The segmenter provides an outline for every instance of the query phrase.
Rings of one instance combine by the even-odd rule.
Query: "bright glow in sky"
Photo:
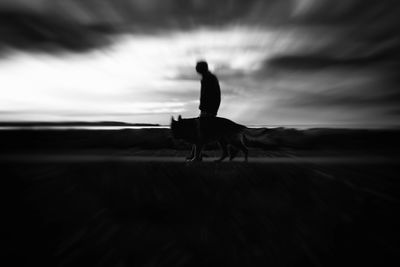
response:
[[[209,61],[211,69],[234,78],[236,72],[248,74],[259,70],[265,59],[283,49],[287,51],[290,45],[290,39],[270,31],[236,27],[210,30],[206,28],[184,33],[174,32],[161,35],[131,35],[121,36],[114,46],[106,50],[92,52],[87,54],[56,56],[44,54],[31,54],[19,52],[5,60],[0,61],[0,82],[4,90],[0,96],[1,120],[103,120],[108,119],[135,122],[136,121],[166,123],[171,115],[181,113],[188,116],[196,116],[198,112],[199,84],[200,77],[195,73],[194,67],[197,60],[204,59]],[[221,110],[229,110],[230,101],[222,103]],[[229,100],[229,95],[224,96],[224,84],[222,88],[223,98]],[[240,117],[240,112],[236,112],[235,117]],[[220,83],[225,84],[222,76]],[[245,106],[253,103],[241,103]]]

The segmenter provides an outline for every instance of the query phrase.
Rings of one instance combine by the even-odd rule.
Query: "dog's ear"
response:
[[[171,123],[172,123],[176,122],[173,115],[172,117],[171,115]]]
[[[180,115],[179,114],[178,121],[181,121],[182,120],[182,116]]]

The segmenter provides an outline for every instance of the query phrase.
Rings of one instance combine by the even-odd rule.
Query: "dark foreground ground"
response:
[[[335,162],[257,162],[243,163],[239,162],[218,164],[210,162],[187,164],[176,160],[154,161],[150,160],[134,161],[110,160],[60,161],[43,158],[32,162],[15,160],[0,161],[1,174],[2,254],[0,266],[400,266],[400,242],[399,220],[400,200],[399,164],[395,161]]]
[[[207,148],[205,162],[190,165],[183,161],[191,146],[172,138],[168,129],[153,129],[106,131],[80,130],[0,130],[0,172],[1,251],[0,266],[400,266],[400,179],[400,130],[367,130],[323,129],[298,130],[280,128],[276,129],[253,129],[259,140],[247,142],[250,148],[249,163],[240,162],[241,158],[234,162],[212,163],[219,154],[214,144]]]

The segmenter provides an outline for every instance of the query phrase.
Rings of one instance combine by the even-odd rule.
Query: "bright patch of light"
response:
[[[23,120],[34,117],[34,114],[48,114],[64,120],[71,120],[70,114],[90,114],[95,119],[102,120],[105,114],[112,116],[117,120],[126,120],[118,115],[122,113],[132,115],[132,122],[135,115],[147,114],[161,118],[172,113],[192,111],[197,114],[197,102],[199,94],[199,78],[193,69],[197,60],[202,59],[209,61],[211,69],[224,68],[229,71],[241,70],[245,74],[259,69],[265,59],[289,46],[291,38],[283,38],[278,33],[262,29],[238,27],[230,27],[221,29],[203,29],[187,32],[173,32],[161,35],[123,35],[117,44],[106,51],[98,51],[83,55],[56,56],[19,53],[8,59],[0,62],[0,83],[4,89],[0,96],[0,119],[15,120]],[[189,74],[190,80],[178,78],[183,74]]]

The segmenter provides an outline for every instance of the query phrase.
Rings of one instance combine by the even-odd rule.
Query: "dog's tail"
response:
[[[248,128],[246,127],[243,131],[243,139],[246,145],[253,143],[259,144],[263,144],[268,143],[268,134],[270,131],[270,129],[266,128]]]

